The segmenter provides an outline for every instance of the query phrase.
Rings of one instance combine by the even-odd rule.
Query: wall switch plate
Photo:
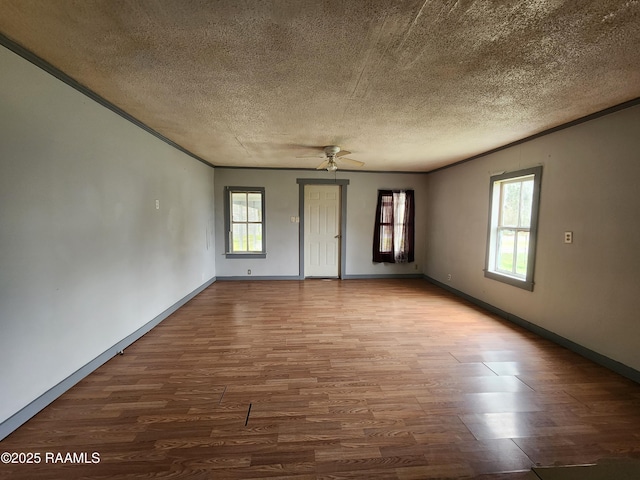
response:
[[[160,208],[160,204],[159,200],[155,200],[155,208],[158,209]]]
[[[564,232],[564,243],[569,244],[573,243],[573,232],[569,231],[565,231],[567,232]]]

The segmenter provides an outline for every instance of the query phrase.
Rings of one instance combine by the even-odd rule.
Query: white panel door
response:
[[[305,185],[304,232],[304,267],[305,277],[337,278],[340,274],[339,268],[340,262],[340,185]]]

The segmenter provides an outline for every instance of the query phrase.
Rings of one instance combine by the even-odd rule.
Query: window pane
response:
[[[262,195],[259,193],[248,193],[248,221],[253,222],[262,222]]]
[[[497,262],[496,269],[502,271],[510,273],[513,272],[513,268],[515,248],[515,230],[499,230],[498,235],[498,246],[496,262]]]
[[[393,216],[393,195],[385,195],[382,197],[381,214],[380,223],[391,223]]]
[[[247,251],[248,242],[247,241],[247,224],[235,224],[232,226],[233,248],[233,252]]]
[[[262,224],[248,224],[248,250],[252,252],[258,252],[262,251]]]
[[[520,194],[521,182],[516,182],[514,183],[506,183],[502,185],[502,199],[501,226],[518,227],[518,221],[520,201]]]
[[[247,221],[247,193],[232,193],[232,222],[243,222]]]
[[[531,223],[532,202],[533,192],[533,178],[522,182],[521,200],[520,211],[520,227],[529,228]]]
[[[382,225],[380,235],[380,248],[379,252],[388,253],[392,251],[393,225]]]
[[[527,271],[527,267],[529,246],[529,232],[519,231],[517,234],[517,253],[516,274],[526,276]]]

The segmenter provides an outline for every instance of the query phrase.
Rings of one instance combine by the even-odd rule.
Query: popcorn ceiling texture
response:
[[[352,152],[351,158],[366,162],[365,170],[427,171],[481,153],[640,96],[640,0],[587,1],[533,0],[520,1],[340,0],[205,1],[187,0],[0,0],[0,32],[176,143],[216,166],[315,168],[320,158],[296,158],[322,153],[310,147],[337,144]]]

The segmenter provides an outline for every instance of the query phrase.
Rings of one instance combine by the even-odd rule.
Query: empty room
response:
[[[640,3],[635,1],[221,0],[0,0],[0,479],[116,478],[289,479],[477,479],[549,480],[640,479]]]

